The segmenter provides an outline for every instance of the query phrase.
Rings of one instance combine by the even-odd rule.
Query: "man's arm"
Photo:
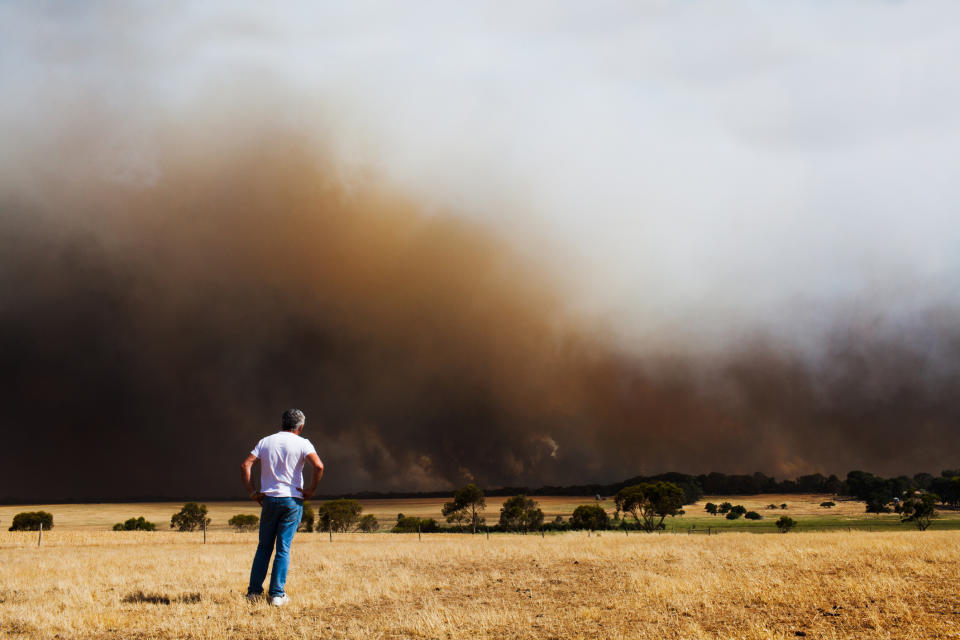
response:
[[[253,465],[257,459],[255,455],[251,453],[244,460],[241,464],[241,479],[250,498],[262,505],[264,494],[255,491],[251,476],[251,470]]]
[[[307,460],[311,463],[313,470],[311,476],[310,486],[302,490],[303,499],[306,500],[312,497],[316,491],[319,481],[323,475],[324,465],[315,452],[307,455]]]

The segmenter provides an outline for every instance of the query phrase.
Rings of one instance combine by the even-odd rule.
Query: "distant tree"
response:
[[[733,506],[730,502],[722,502],[718,507],[718,511],[720,514],[724,514],[728,513]]]
[[[529,530],[539,528],[543,522],[543,513],[536,501],[523,495],[518,495],[507,499],[500,511],[500,526],[509,531],[521,530],[525,533]]]
[[[741,505],[737,505],[730,508],[726,515],[726,519],[735,520],[746,514],[747,512],[746,508]]]
[[[881,494],[875,494],[866,501],[865,512],[877,514],[886,513],[891,513],[893,509],[889,506],[889,502],[885,496]]]
[[[471,483],[454,492],[453,500],[444,504],[442,510],[442,515],[446,517],[448,522],[454,522],[461,523],[467,521],[471,522],[472,532],[476,533],[477,526],[481,521],[481,514],[484,510],[486,505],[483,491],[476,485]]]
[[[156,527],[155,523],[147,521],[143,516],[136,518],[130,518],[122,523],[118,523],[113,526],[113,531],[132,531],[136,530],[145,531],[154,531]]]
[[[796,521],[789,516],[783,515],[775,523],[778,529],[781,533],[785,533],[796,526]]]
[[[316,516],[314,509],[308,502],[304,501],[303,506],[301,520],[297,530],[305,532],[313,532]]]
[[[411,516],[405,516],[399,519],[394,527],[391,532],[398,533],[415,533],[419,531],[425,533],[436,532],[440,530],[439,526],[435,519],[431,518],[422,519]]]
[[[650,532],[663,527],[663,522],[667,516],[675,517],[683,504],[683,491],[674,483],[661,481],[654,483],[642,483],[624,488],[615,495],[615,503],[618,511],[631,513],[636,520],[645,531]]]
[[[353,528],[360,518],[362,507],[356,500],[346,499],[330,500],[322,504],[317,509],[318,524],[317,531],[346,532]]]
[[[171,517],[170,528],[176,528],[182,532],[187,532],[196,530],[210,524],[211,519],[207,517],[207,505],[198,505],[196,502],[189,502],[184,505],[180,511]]]
[[[744,515],[745,518],[751,520],[759,520],[763,518],[760,514],[754,511],[747,511]]]
[[[778,508],[776,504],[768,504],[766,507],[766,509],[771,510],[775,510]]]
[[[228,521],[228,525],[234,528],[237,532],[252,531],[258,527],[259,523],[259,517],[255,515],[243,514],[238,514],[231,517]]]
[[[15,515],[9,528],[9,531],[36,531],[41,529],[48,530],[53,528],[53,515],[45,511],[36,511],[34,512],[22,512]]]
[[[556,525],[561,525],[565,524],[565,520],[563,516],[561,515],[557,515],[554,519],[553,523]]]
[[[594,504],[592,505],[579,505],[573,512],[571,519],[571,528],[576,529],[602,530],[609,528],[609,517],[605,510],[599,505]]]
[[[378,520],[374,514],[366,514],[361,517],[358,526],[359,530],[365,533],[376,532],[379,528],[379,524]]]
[[[709,514],[714,516],[718,514],[718,505],[711,502],[707,502],[705,506],[705,511]]]
[[[896,510],[901,516],[901,522],[914,522],[919,531],[924,531],[930,526],[932,519],[936,518],[938,514],[935,509],[935,504],[941,499],[936,494],[928,493],[919,494],[915,492],[903,500],[896,506]]]
[[[837,505],[836,504],[836,503],[832,501],[824,501],[819,504],[820,507],[827,508],[831,508]]]
[[[780,505],[780,509],[783,510],[787,509],[788,507],[787,503],[781,503]]]

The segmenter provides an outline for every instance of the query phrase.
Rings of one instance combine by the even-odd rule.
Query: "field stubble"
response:
[[[283,609],[245,602],[243,595],[257,534],[218,534],[203,546],[195,534],[52,530],[44,533],[44,548],[35,548],[35,534],[0,532],[0,636],[80,638],[441,638],[796,638],[798,632],[817,638],[960,638],[960,531],[807,533],[758,536],[739,532],[715,536],[571,533],[541,536],[432,534],[427,536],[338,534],[331,544],[326,536],[298,534],[287,589],[293,601]]]

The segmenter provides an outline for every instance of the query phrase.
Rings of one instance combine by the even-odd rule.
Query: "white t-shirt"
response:
[[[271,497],[302,497],[303,477],[302,471],[307,455],[317,452],[310,441],[289,431],[280,431],[260,440],[250,453],[261,460],[261,492]]]

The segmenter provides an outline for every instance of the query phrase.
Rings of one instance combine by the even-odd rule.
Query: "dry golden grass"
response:
[[[293,601],[284,609],[248,603],[242,598],[257,535],[212,532],[207,545],[200,544],[198,534],[115,532],[55,529],[44,533],[44,547],[36,549],[36,533],[0,533],[0,637],[55,638],[441,638],[795,638],[798,631],[815,638],[960,638],[960,531],[755,534],[729,533],[713,536],[572,533],[546,536],[437,534],[433,535],[337,535],[331,544],[325,535],[297,534],[287,589]]]

